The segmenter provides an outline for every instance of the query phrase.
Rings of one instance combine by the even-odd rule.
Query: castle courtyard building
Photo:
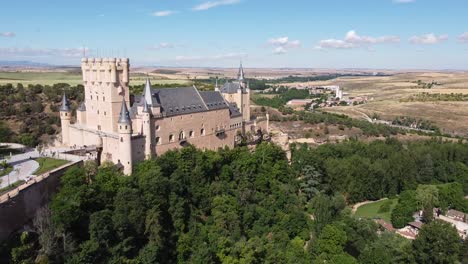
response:
[[[75,122],[72,123],[71,109],[64,93],[60,110],[62,130],[62,145],[69,147],[87,147],[94,146],[98,152],[99,162],[109,161],[122,167],[125,174],[130,174],[136,162],[160,155],[170,150],[181,148],[190,144],[201,149],[215,150],[226,146],[232,148],[238,143],[247,126],[252,130],[256,129],[250,120],[250,90],[241,64],[236,81],[227,82],[221,87],[216,86],[215,91],[199,91],[195,86],[163,89],[153,89],[147,78],[142,95],[129,96],[129,76],[130,66],[128,58],[83,58],[81,65],[85,91],[84,100],[77,109]]]

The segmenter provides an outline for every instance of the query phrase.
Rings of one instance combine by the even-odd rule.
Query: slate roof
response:
[[[211,110],[227,108],[228,106],[224,99],[220,93],[215,91],[203,91],[199,92],[202,98],[209,110]]]
[[[227,82],[221,87],[220,91],[223,93],[225,93],[232,94],[237,93],[238,89],[240,89],[240,83],[238,82]]]
[[[122,101],[121,109],[118,122],[120,124],[129,124],[130,122],[130,114],[127,107],[125,100]]]
[[[134,118],[138,111],[138,106],[145,106],[145,101],[148,106],[148,97],[146,91],[151,90],[153,106],[161,106],[161,112],[168,116],[173,116],[207,111],[221,109],[225,109],[229,108],[230,114],[232,116],[238,116],[240,113],[235,104],[231,105],[226,102],[220,92],[214,91],[199,91],[194,87],[163,88],[161,89],[149,89],[145,86],[145,92],[141,95],[137,95],[134,97],[135,101],[130,110],[130,117]]]
[[[79,106],[77,110],[78,111],[86,111],[86,106],[84,100]]]
[[[229,104],[229,108],[230,114],[231,117],[235,117],[242,116],[242,114],[239,110],[239,108],[237,108],[236,104]]]
[[[70,111],[70,105],[65,93],[64,92],[62,99],[62,101],[60,111],[66,112]]]
[[[205,105],[200,95],[197,90],[193,87],[183,87],[177,88],[156,89],[154,94],[156,99],[158,103],[161,107],[162,112],[165,112],[167,116],[171,116],[185,114],[207,111],[208,109]]]

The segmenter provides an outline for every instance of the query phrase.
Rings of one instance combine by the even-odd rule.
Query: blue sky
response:
[[[130,58],[133,65],[235,67],[242,58],[246,67],[364,68],[421,69],[468,69],[468,2],[464,0],[315,0],[160,0],[86,0],[74,1],[52,0],[17,0],[2,2],[2,15],[0,19],[0,60],[27,60],[57,64],[77,65],[85,47],[89,56],[115,57],[124,55]]]

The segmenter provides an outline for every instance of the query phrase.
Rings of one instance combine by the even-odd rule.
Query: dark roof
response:
[[[216,91],[202,91],[200,92],[199,92],[202,98],[209,110],[211,110],[227,108],[228,106],[224,100],[224,99],[220,93]]]
[[[66,112],[70,111],[70,107],[69,102],[67,98],[65,93],[64,92],[62,99],[60,111]]]
[[[151,85],[148,80],[143,93],[143,94],[134,96],[135,101],[130,110],[130,117],[134,118],[138,111],[138,106],[143,106],[145,109],[145,101],[148,108],[148,91],[151,91],[152,96],[151,101],[153,102],[152,106],[161,106],[161,112],[168,116],[172,116],[206,111],[220,109],[225,109],[229,108],[231,117],[241,115],[236,106],[228,104],[224,99],[221,93],[217,91],[199,91],[194,87],[185,87],[171,88],[153,89],[149,86]],[[239,83],[237,83],[237,87],[239,87]]]
[[[185,114],[207,111],[208,109],[205,104],[197,90],[193,87],[184,87],[180,88],[176,88],[156,89],[154,94],[156,98],[162,109],[162,112],[165,112],[167,116],[171,116]]]
[[[146,81],[142,96],[143,99],[147,101],[145,102],[149,105],[156,105],[156,101],[154,99],[154,92],[151,86],[151,84],[149,78],[147,78]]]
[[[233,103],[229,104],[229,108],[230,114],[231,117],[235,117],[242,116],[242,114],[239,110],[239,108],[237,108],[236,104],[231,104]]]
[[[120,124],[129,124],[130,122],[130,114],[127,107],[125,100],[122,101],[121,109],[118,122]]]
[[[238,82],[227,82],[221,87],[220,91],[223,93],[232,94],[237,93],[238,89],[240,89],[240,83]]]
[[[86,111],[86,106],[84,101],[83,101],[78,108],[77,111]]]

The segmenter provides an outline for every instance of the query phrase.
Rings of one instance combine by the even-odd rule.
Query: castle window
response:
[[[156,137],[156,139],[155,140],[157,145],[160,145],[161,144],[161,140],[160,137]]]
[[[106,115],[106,110],[104,113],[105,117]]]
[[[105,101],[105,97],[103,97],[103,101]]]
[[[205,134],[205,130],[203,127],[200,131],[200,133],[203,137]]]
[[[159,131],[160,130],[160,126],[158,125],[156,125],[155,129],[156,127],[156,131]]]
[[[169,135],[169,140],[170,142],[174,142],[174,135],[172,134]]]
[[[194,132],[192,129],[189,133],[189,137],[192,138],[194,137]]]
[[[127,130],[127,125],[125,125],[125,130]]]
[[[123,142],[123,137],[121,137],[120,140],[120,142]]]
[[[185,135],[184,131],[181,131],[179,135],[179,140],[181,140],[185,139]]]
[[[93,96],[91,94],[90,97],[91,101],[93,98]]]
[[[101,130],[101,126],[99,124],[98,126],[98,130]]]
[[[100,113],[98,109],[97,112],[98,115]]]
[[[96,96],[96,100],[99,100],[99,96]]]

